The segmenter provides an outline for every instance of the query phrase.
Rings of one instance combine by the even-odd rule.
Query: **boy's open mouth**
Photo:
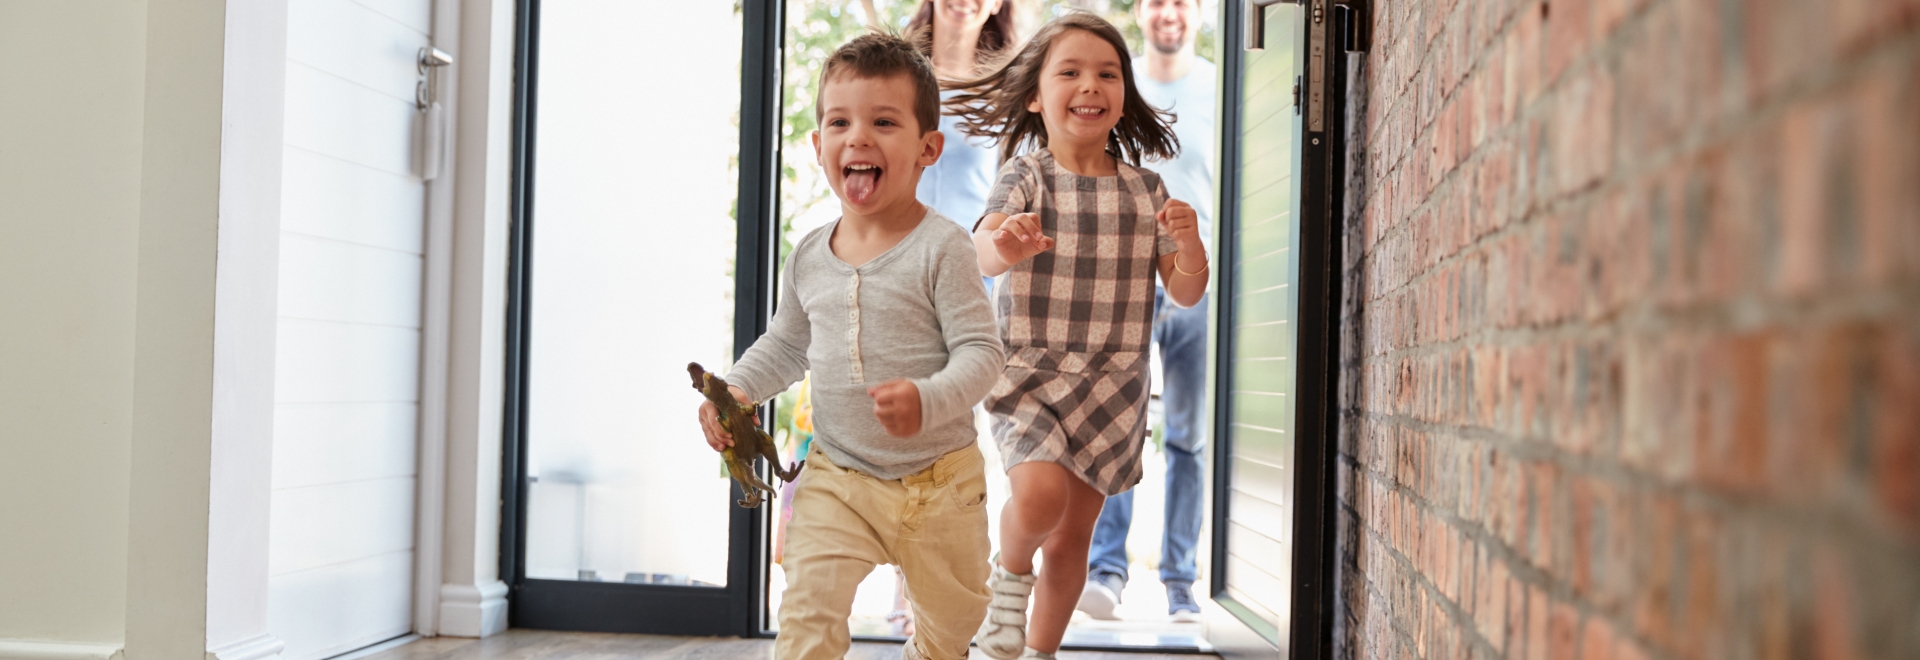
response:
[[[869,163],[855,163],[846,166],[843,170],[844,184],[844,191],[849,202],[856,204],[863,204],[867,202],[877,189],[877,184],[882,174],[882,168]]]

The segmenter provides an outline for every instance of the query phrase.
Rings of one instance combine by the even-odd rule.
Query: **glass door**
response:
[[[1224,657],[1319,657],[1332,628],[1333,457],[1337,428],[1336,386],[1339,345],[1341,174],[1344,163],[1344,52],[1354,39],[1335,26],[1350,25],[1351,13],[1327,0],[1277,4],[1278,0],[1254,0],[1236,5],[1228,79],[1227,162],[1236,164],[1222,201],[1228,205],[1229,229],[1223,233],[1220,317],[1222,347],[1217,378],[1216,434],[1221,440],[1215,471],[1214,548],[1216,568],[1210,594],[1221,612],[1208,632]]]
[[[742,36],[769,20],[762,3],[696,2],[664,6],[623,0],[522,1],[521,6],[516,192],[510,300],[508,416],[502,571],[511,586],[510,617],[517,627],[694,635],[743,634],[756,575],[749,559],[759,510],[744,510],[719,458],[704,442],[694,413],[702,398],[690,385],[689,362],[722,374],[764,319],[762,247],[765,230],[763,162],[745,156],[768,149],[758,98],[742,99],[769,67]]]

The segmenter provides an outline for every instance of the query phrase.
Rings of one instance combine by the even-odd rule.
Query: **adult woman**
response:
[[[921,46],[932,61],[937,75],[944,79],[972,79],[976,64],[1014,42],[1012,0],[924,0],[908,25],[909,34],[927,34]],[[939,129],[945,136],[945,148],[939,162],[923,171],[915,196],[970,231],[981,215],[998,167],[996,144],[959,132],[956,117],[942,116]]]

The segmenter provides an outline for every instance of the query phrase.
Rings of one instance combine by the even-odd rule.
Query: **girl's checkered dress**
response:
[[[1119,162],[1116,176],[1080,177],[1057,164],[1046,149],[1006,162],[987,204],[986,213],[1038,213],[1043,232],[1055,240],[1054,248],[1015,265],[994,284],[997,317],[1009,357],[1001,378],[984,402],[993,417],[993,431],[1007,468],[1026,462],[1057,462],[1107,496],[1128,490],[1142,478],[1140,456],[1147,427],[1148,363],[1158,257],[1177,250],[1171,237],[1161,232],[1155,217],[1168,198],[1158,174]]]

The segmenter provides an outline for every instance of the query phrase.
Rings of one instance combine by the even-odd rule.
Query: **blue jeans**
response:
[[[1164,291],[1157,291],[1153,341],[1159,345],[1163,374],[1162,403],[1165,414],[1164,445],[1167,463],[1165,516],[1160,567],[1161,582],[1191,584],[1197,577],[1196,550],[1203,512],[1203,456],[1206,433],[1200,426],[1201,410],[1204,404],[1209,300],[1204,298],[1192,308],[1181,309],[1165,301]],[[1126,543],[1132,517],[1133,490],[1108,497],[1096,525],[1089,556],[1091,570],[1107,571],[1128,579]]]

